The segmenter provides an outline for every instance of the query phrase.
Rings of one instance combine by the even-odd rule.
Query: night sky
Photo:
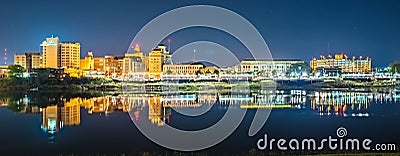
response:
[[[385,66],[400,58],[399,46],[400,42],[400,1],[396,0],[279,0],[271,1],[219,0],[210,1],[206,0],[145,0],[141,1],[125,0],[89,0],[85,1],[77,0],[60,1],[52,0],[2,0],[0,12],[0,49],[8,48],[9,64],[13,61],[12,55],[16,53],[21,54],[27,51],[39,51],[41,42],[52,35],[59,36],[61,41],[77,41],[82,44],[81,57],[85,56],[88,50],[92,50],[95,56],[112,55],[123,55],[127,50],[131,41],[140,28],[152,19],[169,10],[184,6],[198,4],[214,5],[229,9],[241,15],[251,22],[259,31],[266,41],[274,58],[299,58],[308,61],[315,56],[332,54],[336,52],[343,52],[351,56],[369,56],[373,58],[373,66]],[[229,35],[223,32],[206,28],[189,28],[175,33],[168,37],[172,39],[172,51],[193,41],[204,40],[212,41],[221,44],[241,57],[246,57],[243,46]],[[142,51],[147,52],[152,48],[145,46],[145,42]]]

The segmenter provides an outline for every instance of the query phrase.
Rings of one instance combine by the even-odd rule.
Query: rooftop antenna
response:
[[[4,51],[4,65],[7,65],[7,48],[5,48]]]

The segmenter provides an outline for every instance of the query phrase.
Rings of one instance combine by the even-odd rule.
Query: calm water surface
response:
[[[150,141],[136,127],[131,120],[140,120],[161,128],[167,124],[177,128],[188,130],[198,130],[212,125],[222,118],[227,109],[235,109],[239,111],[247,111],[244,119],[236,131],[224,141],[211,148],[199,152],[218,154],[248,153],[251,149],[257,149],[256,142],[266,134],[274,138],[325,138],[329,136],[336,136],[336,129],[344,126],[348,132],[347,136],[354,138],[370,138],[375,143],[393,143],[400,146],[400,101],[400,93],[395,90],[391,90],[384,92],[361,92],[329,91],[283,90],[269,93],[245,94],[190,94],[172,95],[140,94],[93,97],[89,95],[52,95],[30,94],[8,94],[0,96],[0,139],[1,137],[0,148],[3,153],[17,155],[33,155],[78,154],[100,154],[123,153],[138,154],[144,152],[168,153],[173,151],[164,148]],[[248,130],[256,110],[251,107],[257,105],[267,105],[273,109],[265,126],[253,137],[248,136]],[[180,113],[206,109],[210,107],[207,112],[197,117],[188,117]]]

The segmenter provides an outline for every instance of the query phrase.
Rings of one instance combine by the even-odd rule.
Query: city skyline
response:
[[[197,2],[185,1],[178,1],[157,5],[157,1],[136,3],[128,1],[123,1],[116,3],[97,2],[94,6],[91,0],[78,3],[64,4],[74,6],[74,12],[68,12],[57,6],[46,1],[34,2],[25,2],[32,5],[19,5],[13,1],[5,1],[1,11],[4,15],[7,13],[16,15],[0,17],[4,24],[0,26],[3,42],[0,43],[0,47],[8,49],[9,65],[12,61],[10,56],[16,53],[21,54],[28,51],[40,51],[39,42],[52,35],[61,36],[66,41],[80,42],[82,46],[81,59],[87,51],[93,51],[97,56],[112,55],[122,55],[126,52],[133,37],[139,29],[153,18],[168,10],[184,6],[196,4],[210,4],[226,8],[238,13],[250,21],[260,32],[267,42],[273,57],[278,58],[299,58],[303,60],[308,60],[315,56],[333,54],[341,51],[352,56],[368,56],[374,58],[374,66],[385,66],[397,60],[400,56],[397,46],[400,40],[400,33],[397,29],[400,25],[397,15],[399,14],[400,2],[396,1],[387,1],[383,2],[371,0],[369,1],[331,1],[325,2],[311,1],[291,2],[286,3],[274,1],[247,3],[243,2],[231,3],[208,1]],[[220,44],[232,51],[242,59],[247,57],[246,50],[240,42],[229,35],[213,29],[205,28],[189,28],[175,33],[167,37],[172,39],[171,52],[188,43],[200,40],[209,40]],[[150,52],[153,47],[149,47],[146,43],[139,43],[144,52]],[[51,13],[52,9],[60,11]],[[383,54],[391,57],[382,57]],[[46,18],[50,16],[55,18]]]

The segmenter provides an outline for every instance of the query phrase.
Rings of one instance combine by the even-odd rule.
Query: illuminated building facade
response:
[[[360,73],[362,74],[371,73],[371,63],[372,59],[368,57],[367,56],[364,60],[362,56],[361,55],[358,59],[355,57],[350,58],[345,54],[336,54],[333,58],[330,54],[328,57],[322,56],[321,55],[319,59],[315,58],[314,58],[310,61],[310,65],[311,67],[313,72],[320,72],[327,69],[336,69],[340,70],[337,72],[346,73]]]
[[[8,77],[8,73],[9,71],[8,66],[0,66],[0,78],[7,77]]]
[[[59,60],[61,56],[60,55],[60,49],[59,38],[57,37],[52,37],[50,38],[46,38],[46,40],[42,42],[41,47],[43,58],[42,67],[45,68],[57,68],[60,66],[60,62]]]
[[[40,53],[32,52],[27,52],[29,53],[25,53],[26,59],[26,69],[27,71],[31,71],[33,69],[41,68],[42,66],[42,55],[41,57]]]
[[[85,58],[80,60],[80,69],[82,70],[86,70],[93,71],[94,69],[94,59],[93,54],[90,50],[87,55],[86,57],[85,55]]]
[[[41,57],[40,53],[29,52],[22,55],[20,55],[14,54],[14,64],[19,65],[23,67],[28,71],[32,71],[30,70],[37,68],[41,68]]]
[[[197,74],[195,73],[205,66],[198,64],[191,65],[193,64],[168,64],[163,66],[163,72],[166,74]]]
[[[172,61],[171,56],[167,50],[166,51],[166,46],[165,46],[161,44],[161,45],[158,46],[150,52],[148,60],[148,72],[150,75],[148,76],[152,77],[159,78],[163,71],[163,65],[166,64],[172,64]]]
[[[65,43],[61,43],[60,48],[61,46],[60,55],[60,67],[69,68],[79,69],[80,67],[80,43],[74,42],[67,42]]]
[[[105,58],[103,57],[94,57],[93,60],[93,65],[94,71],[103,72],[105,71]]]
[[[123,59],[123,77],[129,77],[131,78],[132,76],[136,77],[141,75],[145,75],[147,67],[146,63],[147,61],[147,57],[143,55],[143,52],[141,52],[140,47],[137,43],[135,47],[133,53],[125,53],[125,57]]]
[[[14,63],[15,65],[19,65],[23,67],[25,69],[27,69],[27,65],[25,64],[27,64],[26,57],[25,55],[20,55],[14,54]]]
[[[246,59],[240,62],[240,72],[242,73],[255,72],[261,72],[270,73],[274,71],[274,72],[283,74],[287,72],[293,64],[300,64],[305,62],[299,59],[284,59],[264,60],[258,60],[250,59]]]

